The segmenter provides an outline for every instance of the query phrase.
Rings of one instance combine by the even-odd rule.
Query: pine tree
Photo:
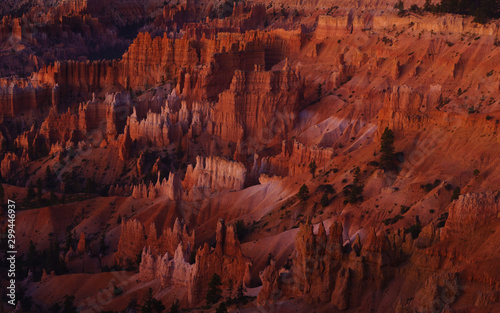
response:
[[[236,293],[236,298],[238,302],[239,302],[243,301],[245,294],[246,290],[242,282],[238,286]]]
[[[47,188],[55,188],[55,176],[52,171],[49,165],[46,167],[45,178],[45,184]]]
[[[218,313],[227,313],[228,311],[227,312],[227,307],[225,302],[222,302],[216,310],[215,312]]]
[[[53,192],[55,191],[50,191],[50,205],[51,203],[53,205],[57,203],[59,199],[55,193]]]
[[[451,201],[456,200],[458,199],[461,193],[461,191],[459,187],[457,186],[454,190],[452,194]]]
[[[330,202],[330,200],[327,193],[324,193],[320,201],[321,206],[324,207],[328,206],[328,205]]]
[[[209,283],[206,298],[207,305],[210,305],[218,302],[222,297],[222,291],[221,287],[222,283],[221,278],[217,273],[214,273]]]
[[[227,295],[228,293],[228,299],[232,299],[233,294],[234,290],[234,281],[231,279],[229,279],[228,284]]]
[[[36,248],[32,240],[30,240],[27,258],[29,268],[32,270],[34,270],[36,264],[37,256]]]
[[[74,301],[75,297],[73,296],[66,295],[64,298],[63,313],[76,313],[77,311],[76,307],[74,305]]]
[[[300,189],[298,193],[297,192],[297,196],[301,201],[305,201],[309,196],[309,190],[307,186],[308,185],[303,184]]]
[[[97,189],[96,183],[95,181],[95,177],[93,178],[87,178],[86,183],[85,190],[87,194],[92,194],[96,193]]]
[[[176,152],[176,156],[178,160],[183,159],[181,158],[185,155],[184,154],[182,143],[183,142],[179,141],[178,146]]]
[[[107,247],[105,243],[105,237],[106,236],[102,235],[99,242],[99,250],[101,254],[105,254],[105,252],[107,248]]]
[[[313,177],[314,178],[315,178],[315,174],[317,169],[317,166],[314,160],[309,163],[310,174],[311,173]]]
[[[3,205],[5,196],[5,191],[3,185],[2,181],[1,183],[0,181],[0,206]]]
[[[25,197],[26,202],[28,202],[34,199],[36,195],[35,191],[32,184],[30,183],[28,187],[26,198]]]
[[[40,201],[42,197],[43,193],[42,192],[43,186],[41,178],[38,178],[37,181],[37,192],[36,196],[38,201]]]
[[[165,309],[165,307],[161,301],[153,297],[152,292],[152,288],[149,288],[146,296],[146,300],[144,304],[141,309],[141,313],[162,313]]]
[[[73,237],[71,232],[69,228],[66,231],[65,241],[65,245],[66,251],[69,251],[72,246],[74,238]]]
[[[384,169],[384,170],[393,171],[397,169],[396,159],[396,155],[394,152],[394,143],[395,137],[393,131],[388,128],[386,128],[383,133],[381,137],[381,146],[380,150],[382,154],[380,160],[380,167]]]
[[[180,306],[179,301],[177,298],[174,303],[171,305],[169,313],[179,313],[180,311]]]
[[[321,98],[322,92],[322,84],[320,83],[317,88],[316,91],[318,98]]]
[[[359,201],[363,201],[363,197],[362,195],[364,188],[363,184],[360,183],[361,173],[359,166],[354,169],[353,177],[353,181],[352,185],[347,185],[344,189],[344,194],[346,197],[344,204],[351,203],[355,203]]]

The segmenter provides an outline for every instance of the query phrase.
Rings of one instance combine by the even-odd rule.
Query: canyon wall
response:
[[[472,23],[473,17],[467,17],[448,15],[437,17],[431,15],[419,16],[410,16],[400,17],[396,15],[383,15],[368,13],[356,13],[353,8],[346,16],[334,16],[319,15],[318,22],[315,32],[315,36],[319,39],[324,39],[328,37],[333,33],[340,31],[353,32],[351,31],[370,30],[379,31],[392,28],[411,27],[418,31],[423,31],[463,33],[469,33],[498,37],[500,33],[500,23],[494,22],[484,25]]]
[[[235,142],[244,142],[247,149],[263,143],[269,144],[277,140],[281,140],[280,135],[292,129],[296,118],[296,112],[302,98],[303,79],[286,65],[283,71],[263,71],[261,67],[256,67],[255,71],[250,72],[236,71],[232,80],[230,88],[221,94],[212,114],[214,120],[209,122],[207,131],[223,140]]]

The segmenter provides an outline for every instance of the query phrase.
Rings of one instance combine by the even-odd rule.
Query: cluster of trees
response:
[[[227,291],[227,297],[224,301],[220,303],[215,312],[218,313],[227,313],[227,306],[233,304],[241,303],[245,303],[246,299],[244,294],[245,292],[245,287],[240,283],[237,288],[234,294],[234,282],[230,279],[229,284]],[[207,308],[223,299],[222,283],[222,279],[216,272],[212,277],[209,283],[207,293],[205,300],[206,300]]]
[[[430,0],[426,0],[423,9],[415,5],[410,6],[410,11],[416,13],[420,13],[423,11],[435,13],[448,13],[474,16],[474,21],[480,23],[485,23],[492,19],[500,18],[500,0],[442,0],[439,2],[434,4]],[[399,14],[403,16],[406,12],[403,1],[400,0],[394,7],[399,10]]]
[[[474,16],[474,21],[480,23],[484,23],[491,19],[500,18],[500,0],[442,0],[438,5],[431,4],[431,0],[426,0],[426,4],[424,6],[424,10],[432,12],[443,13],[450,13]]]
[[[33,241],[30,241],[27,256],[26,254],[26,259],[21,261],[17,267],[21,277],[26,277],[30,269],[35,280],[40,280],[44,268],[48,274],[53,271],[57,274],[64,274],[68,272],[67,266],[64,259],[60,258],[60,247],[57,239],[50,237],[49,242],[49,247],[42,251],[38,251]]]
[[[239,1],[231,0],[226,0],[225,2],[221,3],[220,4],[213,7],[208,16],[212,19],[219,18],[219,19],[223,19],[231,16],[233,12],[234,4],[238,2]]]
[[[248,301],[244,294],[245,292],[245,288],[243,284],[239,284],[235,292],[233,283],[230,279],[227,291],[227,298],[223,298],[222,279],[219,274],[213,274],[209,283],[206,298],[206,309],[209,309],[213,305],[219,303],[218,307],[216,309],[215,313],[227,313],[227,306],[232,304],[245,303]],[[138,312],[145,313],[163,313],[161,312],[177,313],[181,312],[179,300],[175,300],[167,311],[165,305],[159,300],[154,297],[152,288],[149,288],[142,306],[138,305],[136,300],[132,299],[128,305],[128,309],[132,309]],[[226,301],[219,302],[223,299]]]
[[[152,288],[149,288],[146,294],[145,300],[143,305],[141,306],[137,304],[137,300],[134,298],[131,299],[125,312],[129,312],[154,313],[161,313],[165,312],[166,308],[162,301],[157,299],[153,296],[153,292]],[[179,300],[174,301],[168,311],[170,313],[177,313],[181,312]],[[122,294],[122,289],[115,287],[115,290],[118,289],[118,294]],[[111,313],[111,311],[102,311],[107,312]]]
[[[65,295],[63,299],[62,304],[59,302],[56,303],[49,308],[50,312],[57,313],[77,313],[78,311],[74,304],[75,296]]]
[[[162,313],[165,309],[163,302],[153,297],[153,293],[152,288],[149,288],[147,293],[145,302],[141,309],[141,313]],[[178,303],[177,302],[172,305],[177,305],[178,307]]]

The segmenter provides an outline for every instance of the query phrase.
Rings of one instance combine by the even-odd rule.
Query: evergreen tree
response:
[[[234,290],[234,282],[231,278],[228,282],[228,290],[227,288],[228,299],[232,299],[233,294]]]
[[[55,188],[56,182],[56,178],[49,165],[47,165],[45,175],[45,184],[47,188],[52,189],[50,188]]]
[[[56,303],[49,308],[49,311],[52,313],[60,313],[61,309],[60,303],[58,302]]]
[[[146,300],[144,304],[141,309],[141,313],[162,313],[165,309],[165,307],[161,301],[153,297],[152,292],[152,288],[149,288],[146,296]]]
[[[28,187],[26,198],[25,200],[28,202],[34,199],[36,195],[35,191],[32,184],[30,183]]]
[[[314,160],[309,163],[310,174],[311,173],[313,177],[314,178],[315,178],[315,174],[317,169],[317,166]]]
[[[64,298],[63,313],[77,313],[77,310],[75,306],[74,305],[74,301],[75,297],[73,296],[66,295]]]
[[[60,251],[59,244],[57,239],[49,238],[49,246],[48,250],[46,254],[45,267],[48,273],[53,270],[57,274],[62,274],[67,272],[65,261],[60,257]]]
[[[362,195],[364,188],[363,184],[360,183],[361,173],[360,168],[356,167],[353,174],[354,178],[353,179],[353,184],[349,185],[344,188],[344,194],[346,197],[345,203],[355,203],[363,200],[363,196]]]
[[[5,196],[5,191],[3,185],[3,184],[4,183],[0,182],[0,200],[1,204],[0,205],[3,205]]]
[[[182,159],[184,155],[184,153],[182,143],[183,142],[179,141],[176,152],[176,156],[178,160]]]
[[[35,268],[37,260],[37,255],[36,248],[32,240],[30,240],[27,258],[28,265],[31,270],[33,271]]]
[[[327,193],[324,193],[320,201],[321,206],[324,207],[328,206],[328,205],[330,202],[330,200]]]
[[[227,313],[228,311],[227,312],[227,307],[225,302],[222,302],[216,310],[215,312],[218,313]]]
[[[400,11],[404,10],[404,4],[402,0],[399,0],[394,6],[394,8]]]
[[[235,232],[238,238],[238,240],[242,241],[247,234],[248,236],[249,230],[244,221],[245,220],[238,219],[234,225]]]
[[[354,175],[353,184],[357,185],[358,183],[359,185],[360,177],[360,168],[357,166],[354,171]]]
[[[317,88],[316,90],[318,98],[321,98],[322,92],[322,84],[320,83]]]
[[[238,302],[242,302],[245,295],[246,289],[243,284],[244,283],[240,283],[238,286],[236,293],[236,298]]]
[[[102,235],[99,242],[99,250],[101,254],[105,254],[105,252],[107,248],[107,247],[105,243],[105,237],[106,236]]]
[[[307,186],[308,185],[303,184],[300,189],[298,193],[297,192],[297,196],[301,201],[305,201],[309,196],[309,190]]]
[[[85,191],[88,194],[92,194],[96,193],[97,190],[97,186],[95,181],[95,177],[93,178],[87,178],[86,182]]]
[[[52,204],[52,205],[57,203],[59,199],[55,193],[53,192],[55,191],[50,191],[50,204]]]
[[[452,194],[451,201],[456,200],[458,199],[461,193],[461,191],[459,187],[457,186],[454,190]]]
[[[40,201],[42,197],[43,194],[42,189],[43,191],[43,186],[41,178],[38,178],[37,181],[37,192],[36,196],[38,201]]]
[[[74,239],[71,232],[69,228],[67,228],[65,238],[65,245],[66,251],[69,251],[72,246]]]
[[[432,4],[431,0],[425,0],[424,9],[424,11],[429,12],[434,12],[435,10],[436,9],[434,4]]]
[[[384,170],[393,171],[397,169],[396,159],[396,155],[394,151],[394,143],[395,137],[393,131],[388,128],[386,128],[383,133],[381,139],[381,149],[380,147],[381,154],[380,163],[380,167],[384,169]]]
[[[207,305],[210,305],[218,302],[222,297],[222,291],[221,287],[222,283],[221,278],[217,273],[214,273],[209,283],[206,298]]]
[[[177,298],[174,303],[171,305],[169,313],[179,313],[180,311],[180,306],[179,301]]]

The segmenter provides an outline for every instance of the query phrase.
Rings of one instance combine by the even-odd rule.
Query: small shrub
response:
[[[335,194],[335,191],[332,185],[328,184],[323,184],[317,187],[316,192],[322,192],[330,194]]]
[[[459,198],[460,194],[461,191],[459,187],[457,186],[453,191],[451,199],[451,201],[457,200]]]
[[[424,184],[426,185],[422,185],[419,187],[427,192],[427,193],[431,191],[438,186],[441,182],[442,181],[438,179],[434,179],[436,180],[431,184],[431,183]]]
[[[395,216],[391,218],[386,219],[382,221],[386,226],[388,225],[392,225],[396,223],[400,220],[404,218],[403,216],[398,214],[398,215]]]
[[[437,223],[436,228],[441,228],[445,226],[447,219],[449,214],[446,212],[442,214],[441,215],[438,219],[439,222]]]
[[[239,241],[241,241],[245,238],[244,237],[248,235],[249,231],[248,227],[246,226],[244,221],[240,219],[238,220],[237,220],[234,226],[235,226],[235,232],[237,236]]]
[[[309,163],[310,174],[311,173],[313,177],[314,178],[315,178],[315,174],[317,169],[317,166],[314,160]]]
[[[328,198],[328,194],[324,193],[320,201],[322,207],[325,207],[329,205],[330,201],[329,196]]]
[[[416,223],[409,227],[410,228],[406,230],[406,233],[410,233],[411,234],[413,239],[419,238],[418,237],[422,229],[422,227],[420,223]]]
[[[308,185],[303,184],[300,189],[298,193],[297,192],[297,197],[302,201],[306,201],[309,196],[309,190],[307,186]]]

